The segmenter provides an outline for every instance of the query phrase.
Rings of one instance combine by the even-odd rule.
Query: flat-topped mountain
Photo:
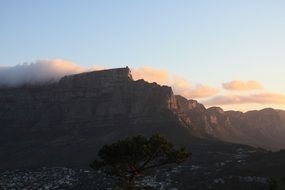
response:
[[[188,100],[180,96],[174,96],[171,87],[159,85],[155,83],[149,83],[143,80],[133,81],[130,69],[126,68],[89,72],[63,77],[60,81],[42,85],[27,85],[19,87],[0,88],[0,150],[1,154],[0,161],[0,169],[6,168],[29,167],[51,165],[70,165],[75,166],[89,163],[95,156],[98,149],[103,145],[130,135],[141,134],[148,135],[158,132],[163,134],[178,144],[188,145],[196,141],[208,142],[207,139],[212,139],[276,149],[285,147],[285,141],[281,138],[285,133],[285,115],[283,111],[269,109],[244,113],[238,112],[224,112],[221,108],[215,107],[206,109],[203,105],[194,100]]]
[[[2,88],[0,91],[0,139],[1,147],[0,168],[5,167],[30,166],[38,165],[53,164],[59,165],[65,163],[73,165],[87,163],[94,158],[98,149],[105,144],[130,135],[139,134],[152,134],[158,132],[162,133],[172,138],[181,139],[187,129],[182,127],[177,116],[173,111],[177,109],[176,100],[170,87],[165,86],[161,86],[155,83],[148,83],[142,80],[134,81],[128,68],[115,69],[91,72],[63,77],[59,82],[40,86],[26,86],[14,88]]]

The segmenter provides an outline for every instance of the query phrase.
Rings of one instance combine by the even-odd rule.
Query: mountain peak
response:
[[[198,101],[191,99],[189,99],[189,100],[184,97],[180,95],[175,95],[175,97],[177,101],[180,106],[181,109],[186,110],[195,110],[193,109],[200,110],[205,110],[205,109],[204,105],[199,103]]]
[[[207,111],[212,112],[217,112],[221,114],[224,114],[224,110],[222,108],[218,107],[211,107],[207,109]]]

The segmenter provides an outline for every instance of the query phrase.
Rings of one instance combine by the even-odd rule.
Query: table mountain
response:
[[[149,135],[158,132],[163,133],[171,139],[176,140],[185,139],[189,137],[187,129],[182,127],[175,110],[177,110],[177,103],[171,88],[166,86],[161,86],[155,83],[148,83],[143,80],[134,81],[128,68],[115,69],[83,73],[64,77],[58,82],[49,84],[36,86],[28,85],[15,88],[1,88],[0,93],[0,150],[1,154],[0,159],[0,167],[26,167],[38,165],[79,165],[83,163],[89,163],[95,156],[98,149],[103,145],[130,135],[139,134]]]
[[[244,113],[231,111],[225,112],[220,108],[214,107],[206,109],[203,105],[194,100],[188,100],[180,96],[175,96],[170,87],[147,82],[143,80],[133,80],[129,68],[114,69],[90,72],[67,76],[56,82],[40,85],[28,85],[16,87],[0,87],[0,94],[0,169],[26,167],[51,166],[63,165],[78,166],[87,165],[94,159],[99,148],[103,145],[117,140],[127,136],[137,134],[150,135],[157,132],[162,133],[177,144],[187,145],[196,142],[209,143],[218,140],[264,147],[273,149],[284,148],[285,142],[282,137],[285,133],[284,128],[285,115],[284,111],[269,109]]]

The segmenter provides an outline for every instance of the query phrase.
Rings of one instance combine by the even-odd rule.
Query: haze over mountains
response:
[[[214,84],[210,81],[204,81],[205,75],[200,75],[200,82],[186,80],[192,78],[193,72],[190,70],[189,74],[184,76],[175,74],[165,69],[159,69],[151,67],[139,67],[137,68],[132,68],[132,75],[135,80],[143,79],[148,82],[155,82],[161,85],[171,86],[174,93],[181,95],[189,99],[195,99],[203,103],[206,107],[219,106],[226,110],[237,110],[246,111],[255,109],[258,110],[268,107],[272,107],[280,109],[284,109],[285,101],[285,97],[284,95],[269,89],[264,85],[257,81],[253,80],[233,80],[236,78],[230,78],[224,81]],[[59,59],[53,60],[40,60],[29,63],[20,64],[15,66],[0,67],[0,85],[14,87],[27,84],[41,84],[49,82],[55,82],[65,75],[76,74],[78,73],[104,69],[104,67],[96,65],[85,67],[72,62]]]
[[[116,69],[88,72],[64,77],[57,82],[39,85],[33,85],[13,87],[2,87],[0,91],[0,138],[2,155],[0,168],[41,166],[46,165],[60,165],[64,163],[71,165],[79,165],[88,163],[95,153],[102,145],[130,135],[139,134],[149,135],[158,132],[164,134],[178,144],[190,144],[199,139],[213,139],[256,146],[276,150],[285,148],[285,141],[282,137],[285,133],[285,112],[280,110],[266,109],[259,111],[252,111],[245,113],[230,111],[224,112],[221,108],[215,107],[206,109],[203,105],[194,100],[189,100],[179,95],[175,96],[170,87],[146,82],[142,80],[133,80],[129,68]]]

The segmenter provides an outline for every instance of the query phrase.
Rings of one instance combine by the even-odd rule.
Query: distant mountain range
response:
[[[280,110],[266,109],[259,111],[250,111],[245,113],[232,111],[224,111],[218,107],[206,108],[195,100],[189,100],[179,95],[175,96],[170,87],[147,82],[143,80],[133,81],[129,68],[119,68],[78,74],[63,77],[60,81],[43,85],[29,85],[10,88],[3,86],[0,90],[0,150],[1,154],[0,161],[0,169],[8,168],[31,167],[50,165],[62,165],[79,166],[90,162],[96,155],[96,151],[103,145],[130,135],[140,134],[149,135],[158,132],[164,134],[171,140],[182,145],[192,144],[196,142],[226,142],[243,144],[275,150],[285,148],[285,112]]]
[[[188,100],[181,96],[175,96],[179,108],[178,110],[180,117],[187,127],[191,129],[195,135],[215,137],[220,140],[237,143],[251,145],[251,146],[260,147],[273,150],[284,149],[285,147],[285,111],[268,108],[258,111],[249,111],[245,113],[237,111],[224,111],[219,107],[212,107],[207,109],[201,104],[194,100]]]

